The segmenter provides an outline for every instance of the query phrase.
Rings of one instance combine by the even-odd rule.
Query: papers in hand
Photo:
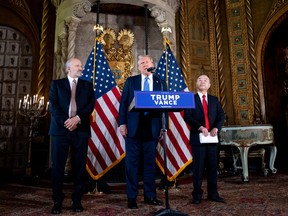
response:
[[[199,133],[200,144],[201,143],[217,143],[219,142],[218,137],[219,136],[216,136],[212,137],[209,132],[208,134],[209,135],[205,137],[203,134],[204,133]]]

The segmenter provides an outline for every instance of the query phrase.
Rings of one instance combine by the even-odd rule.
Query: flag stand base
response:
[[[157,211],[154,215],[155,216],[188,216],[188,214],[172,210],[169,207],[169,200],[168,189],[169,191],[167,176],[167,162],[166,145],[167,145],[166,142],[167,129],[165,128],[166,124],[166,119],[165,112],[162,112],[162,126],[163,144],[163,148],[164,166],[164,170],[165,188],[165,204],[166,208],[162,210]],[[175,184],[174,186],[176,186],[176,181]]]
[[[88,192],[87,195],[91,195],[96,196],[102,195],[104,193],[102,191],[98,191],[97,182],[96,180],[96,182],[95,185],[96,183],[94,190],[92,192]]]
[[[95,189],[91,192],[88,192],[87,196],[88,195],[98,196],[103,194],[104,193]]]
[[[178,211],[176,211],[169,209],[162,209],[164,210],[160,210],[155,213],[154,216],[187,216],[189,215]]]

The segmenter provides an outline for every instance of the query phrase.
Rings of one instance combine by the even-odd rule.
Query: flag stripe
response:
[[[104,168],[106,164],[105,161],[99,152],[99,150],[95,144],[96,143],[92,140],[96,140],[95,139],[94,137],[96,136],[93,130],[92,131],[92,137],[89,142],[88,151],[88,157],[93,165],[96,172],[98,170],[103,170],[103,166]],[[96,159],[97,157],[97,161]]]
[[[192,157],[191,148],[189,142],[190,131],[183,118],[183,110],[181,113],[177,112],[169,114],[169,127],[167,132],[166,145],[167,176],[168,180],[174,180],[185,167],[192,162]],[[162,55],[157,66],[157,70],[155,74],[164,80],[168,79],[168,91],[186,91],[187,89],[182,73],[170,48],[168,44],[166,44],[166,50],[164,50]],[[156,161],[162,171],[164,170],[164,151],[163,147],[160,142],[157,147]],[[165,72],[168,68],[168,73]]]
[[[125,157],[125,145],[123,136],[119,133],[117,121],[118,117],[118,112],[121,95],[120,91],[116,84],[115,79],[111,71],[101,45],[97,40],[96,43],[96,47],[93,48],[84,67],[82,79],[92,82],[94,81],[95,107],[94,112],[91,117],[91,138],[88,144],[87,162],[86,164],[87,170],[92,178],[96,180],[103,176],[108,171]],[[94,60],[94,52],[96,49],[96,56]]]
[[[105,113],[103,109],[107,108],[105,107],[97,105],[100,106],[97,108],[96,117],[96,122],[98,122],[99,123],[94,125],[96,126],[93,126],[93,129],[97,136],[97,137],[102,145],[106,152],[109,156],[111,160],[112,161],[116,159],[116,157],[113,152],[109,143],[113,143],[113,146],[118,140],[118,138],[116,133],[111,124],[111,123],[107,117],[107,112]]]
[[[180,157],[178,159],[182,162],[187,161],[190,156],[190,151],[188,157],[187,156],[185,153],[187,152],[187,145],[185,144],[189,144],[189,140],[185,133],[185,132],[182,127],[178,120],[181,118],[175,116],[178,114],[174,113],[171,113],[170,115],[171,121],[171,125],[173,125],[173,129],[170,130],[170,138],[172,143],[177,143],[178,141],[178,145],[172,145],[174,146],[177,153]],[[179,136],[177,136],[178,134],[174,131],[177,129],[179,133]],[[180,161],[178,162],[179,164],[180,162]],[[184,124],[185,126],[185,123]],[[176,136],[178,137],[175,137]]]
[[[179,133],[183,143],[189,143],[189,137],[187,135],[186,131],[190,131],[189,130],[183,118],[183,112],[182,110],[181,114],[177,113],[171,113],[169,116],[173,125],[173,129],[177,129],[177,130]]]

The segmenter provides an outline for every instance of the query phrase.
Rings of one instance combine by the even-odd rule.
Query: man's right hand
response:
[[[203,126],[202,125],[199,129],[203,134],[205,137],[208,136],[208,131],[209,133],[208,129]]]
[[[127,135],[127,126],[125,125],[121,125],[120,128],[120,132],[123,136],[124,137],[128,136]]]

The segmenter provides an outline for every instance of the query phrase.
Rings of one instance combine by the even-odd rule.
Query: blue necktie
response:
[[[144,86],[143,90],[146,91],[150,91],[149,84],[149,79],[147,75],[145,78],[144,85]]]
[[[145,78],[143,91],[150,91],[149,84],[149,79],[147,75]],[[149,112],[144,112],[145,117],[148,113]]]

